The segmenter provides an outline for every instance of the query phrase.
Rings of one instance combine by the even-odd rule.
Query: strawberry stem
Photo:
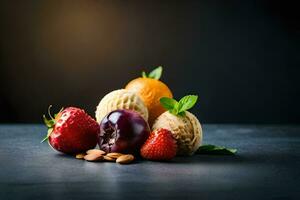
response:
[[[54,120],[53,116],[52,116],[50,111],[52,107],[52,105],[49,105],[48,110],[48,114],[52,120]]]
[[[54,114],[54,118],[51,113],[51,109],[52,105],[49,105],[48,110],[48,114],[50,118],[49,120],[44,114],[43,116],[43,120],[48,129],[47,132],[46,138],[45,136],[41,142],[42,143],[47,140],[48,140],[48,139],[51,134],[53,130],[57,120],[56,118],[59,118],[58,115],[59,114],[65,109],[63,108],[61,108],[59,112],[56,114]]]

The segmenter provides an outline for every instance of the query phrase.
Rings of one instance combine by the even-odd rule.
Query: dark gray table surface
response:
[[[40,125],[0,125],[0,200],[21,199],[126,199],[250,199],[300,199],[300,126],[244,125],[204,125],[204,143],[209,143],[233,147],[239,150],[237,156],[224,156],[196,155],[189,157],[179,157],[170,162],[162,162],[140,161],[130,165],[121,165],[113,163],[90,163],[53,151],[47,143],[39,144],[47,129]]]

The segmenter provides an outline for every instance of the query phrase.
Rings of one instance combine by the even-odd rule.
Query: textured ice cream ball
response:
[[[119,109],[125,109],[132,110],[138,112],[147,122],[148,118],[148,112],[147,108],[144,104],[140,97],[134,93],[124,89],[120,89],[111,92],[104,96],[98,105],[96,111],[96,119],[99,124],[103,118],[109,113],[112,111]]]
[[[177,155],[191,155],[198,149],[202,142],[202,129],[200,123],[196,117],[191,113],[187,111],[185,111],[185,116],[176,116],[167,111],[160,115],[156,120],[153,125],[152,129],[154,130],[160,128],[164,128],[170,130],[172,133],[177,142],[178,147],[177,151]]]

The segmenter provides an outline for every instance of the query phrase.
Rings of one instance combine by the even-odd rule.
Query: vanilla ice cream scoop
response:
[[[99,124],[105,116],[112,111],[119,109],[126,109],[135,111],[141,115],[147,122],[148,118],[148,112],[147,108],[144,103],[139,96],[134,93],[124,89],[120,89],[111,92],[104,96],[98,105],[96,111],[96,119]]]
[[[178,147],[177,151],[177,155],[191,155],[198,149],[202,142],[202,129],[200,123],[196,117],[191,113],[187,111],[185,111],[185,115],[181,116],[172,114],[168,111],[166,111],[157,118],[153,125],[152,129],[155,130],[160,128],[164,128],[170,130],[172,133],[174,138],[176,139]]]

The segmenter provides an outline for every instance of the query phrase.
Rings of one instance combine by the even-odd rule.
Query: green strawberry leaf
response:
[[[199,154],[203,154],[220,155],[235,155],[237,153],[237,149],[222,147],[224,146],[219,146],[208,144],[209,145],[204,145],[200,146],[196,152],[194,153]]]
[[[178,109],[178,113],[181,113],[193,107],[197,101],[198,97],[197,95],[187,95],[180,99]]]
[[[42,138],[44,139],[40,142],[42,143],[47,140],[48,140],[49,137],[53,130],[53,128],[49,128],[47,132],[47,134],[45,138]]]
[[[52,105],[51,104],[48,108],[48,114],[50,118],[49,120],[44,114],[43,116],[43,120],[48,129],[48,131],[46,136],[41,142],[41,143],[47,140],[52,132],[57,120],[58,116],[64,109],[65,108],[61,108],[59,112],[55,114],[54,113],[54,118],[51,113],[51,109]]]
[[[47,119],[45,115],[43,115],[43,120],[45,124],[48,128],[52,127],[54,124],[53,120],[50,119],[50,120]]]
[[[58,113],[54,114],[54,119],[56,119],[56,118],[64,109],[64,107],[62,107],[59,111]]]
[[[173,110],[177,107],[175,106],[179,103],[174,99],[166,97],[162,97],[160,100],[161,105],[166,109],[169,110]]]

